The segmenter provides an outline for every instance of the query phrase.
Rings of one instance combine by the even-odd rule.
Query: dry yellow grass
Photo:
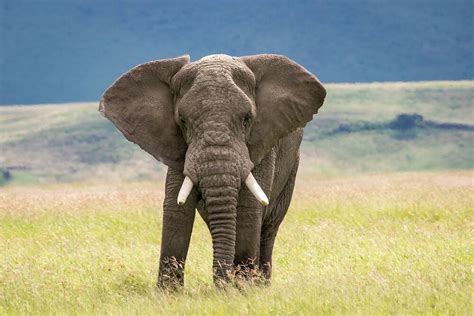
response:
[[[200,219],[196,220],[186,271],[186,285],[183,291],[173,294],[162,293],[154,288],[159,252],[161,219],[162,183],[49,185],[41,187],[11,187],[0,189],[0,314],[32,313],[37,314],[131,314],[254,314],[378,314],[399,313],[472,314],[473,216],[474,206],[473,171],[384,174],[341,178],[319,178],[301,173],[290,211],[281,228],[275,249],[275,273],[271,287],[219,292],[213,288],[211,276],[211,243],[207,229]]]

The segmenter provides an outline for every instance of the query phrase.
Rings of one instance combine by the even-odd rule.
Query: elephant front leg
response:
[[[239,197],[237,216],[237,225],[236,248],[234,262],[234,267],[236,271],[236,276],[252,283],[259,283],[260,279],[259,264],[260,266],[261,233],[263,216],[268,206],[262,206],[245,185],[241,190]],[[274,175],[276,155],[275,149],[272,149],[258,165],[253,168],[252,173],[259,184],[267,196],[271,197],[272,184],[274,179]]]
[[[260,283],[260,274],[258,270],[260,255],[260,241],[263,215],[265,208],[252,194],[247,187],[243,187],[240,193],[237,214],[237,225],[236,248],[234,262],[234,267],[238,278],[254,283]],[[253,173],[257,180],[261,185],[265,193],[269,196],[271,188],[273,164],[271,164],[273,157],[271,156],[263,160],[262,164],[254,169]]]
[[[260,247],[260,238],[262,218],[262,207],[255,199],[246,188],[241,191],[240,203],[238,207],[237,222],[236,248],[234,260],[234,265],[236,269],[236,272],[247,279],[251,278],[254,273],[255,268],[258,266]]]
[[[158,281],[158,286],[165,288],[175,288],[184,285],[184,267],[190,241],[195,214],[195,209],[197,201],[197,192],[195,187],[189,196],[185,204],[181,206],[177,205],[177,199],[178,193],[184,178],[181,172],[169,168],[166,179],[165,194],[165,198],[163,208],[163,220],[160,261]]]

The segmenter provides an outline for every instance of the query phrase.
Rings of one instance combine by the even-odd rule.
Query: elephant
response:
[[[100,101],[99,111],[114,124],[129,141],[135,143],[158,160],[168,166],[165,183],[161,247],[157,285],[165,288],[174,287],[178,288],[184,285],[184,267],[190,242],[196,209],[207,225],[211,235],[213,251],[213,280],[216,285],[231,283],[234,271],[257,271],[262,282],[270,282],[272,270],[272,253],[278,229],[287,212],[292,197],[299,160],[299,149],[303,134],[303,128],[323,104],[327,92],[318,78],[297,63],[282,55],[266,54],[238,57],[219,54],[204,57],[191,63],[189,55],[152,61],[136,66],[118,78],[104,93]]]

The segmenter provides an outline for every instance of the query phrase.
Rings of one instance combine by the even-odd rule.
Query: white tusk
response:
[[[246,179],[245,183],[248,188],[261,204],[265,206],[269,204],[269,201],[267,197],[260,186],[259,185],[252,174],[251,172]]]
[[[186,176],[183,182],[179,192],[178,194],[177,203],[179,205],[184,205],[193,187],[193,184],[191,180],[188,176]]]

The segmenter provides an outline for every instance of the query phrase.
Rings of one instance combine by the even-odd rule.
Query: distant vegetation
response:
[[[398,138],[402,139],[415,138],[417,129],[434,129],[449,130],[470,131],[474,131],[474,125],[451,123],[439,123],[432,121],[428,121],[424,120],[422,115],[416,114],[399,114],[396,118],[389,122],[385,123],[357,122],[357,123],[342,124],[334,130],[328,132],[327,135],[333,136],[339,133],[347,133],[369,131],[388,129],[400,132],[399,133]]]
[[[474,98],[474,81],[457,82],[396,83],[378,84],[329,84],[327,102],[306,129],[302,150],[301,177],[319,175],[345,175],[372,172],[457,169],[474,169],[472,102]],[[99,115],[96,103],[80,104],[0,107],[0,186],[9,183],[17,184],[83,181],[90,182],[162,179],[165,167],[124,138],[110,122]]]

